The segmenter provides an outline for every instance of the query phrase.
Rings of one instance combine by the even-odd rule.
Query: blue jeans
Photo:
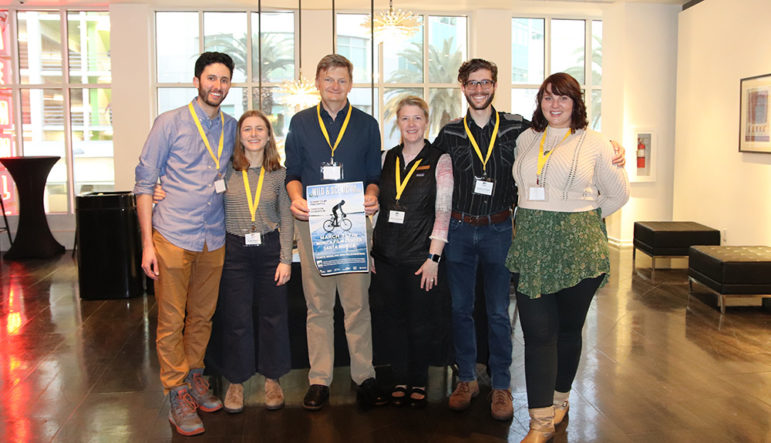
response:
[[[481,263],[484,282],[484,292],[488,325],[489,360],[488,364],[492,377],[492,389],[510,389],[510,367],[512,360],[512,348],[511,325],[508,312],[510,297],[509,293],[511,274],[504,264],[512,238],[512,225],[510,219],[497,224],[477,227],[452,218],[450,222],[449,236],[444,255],[447,263],[447,272],[452,301],[453,338],[460,381],[472,381],[476,379],[475,367],[477,354],[475,329],[473,315],[474,309],[477,266]]]

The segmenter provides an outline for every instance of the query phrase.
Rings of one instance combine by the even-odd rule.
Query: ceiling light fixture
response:
[[[403,39],[408,38],[421,29],[419,17],[412,12],[393,8],[393,0],[389,0],[389,7],[388,11],[380,11],[374,15],[374,32],[379,41],[389,41],[393,39]],[[368,28],[372,25],[368,20],[362,25]]]

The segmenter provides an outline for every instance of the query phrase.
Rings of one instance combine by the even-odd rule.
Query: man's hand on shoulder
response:
[[[625,167],[625,148],[614,140],[610,140],[613,147],[615,155],[611,162],[618,167]]]

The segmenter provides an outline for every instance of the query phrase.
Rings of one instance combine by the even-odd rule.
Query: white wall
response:
[[[741,78],[771,73],[771,56],[767,47],[771,37],[771,4],[766,0],[710,0],[698,4],[680,14],[679,22],[676,123],[677,127],[674,188],[674,218],[678,220],[693,220],[727,232],[723,244],[740,245],[771,245],[771,154],[738,153],[739,115],[739,82]]]
[[[627,151],[627,171],[636,168],[635,151],[636,147],[635,128],[644,128],[654,131],[657,137],[654,158],[656,177],[654,182],[632,183],[630,200],[620,212],[608,218],[608,234],[612,242],[626,246],[631,245],[635,220],[672,220],[672,197],[675,130],[675,100],[677,53],[675,43],[677,39],[677,17],[682,7],[676,5],[633,3],[617,3],[607,7],[603,16],[603,75],[602,132],[607,136],[622,143]]]
[[[632,221],[642,219],[667,220],[672,217],[672,164],[674,136],[674,96],[677,26],[676,16],[680,6],[639,3],[620,3],[608,6],[592,2],[543,2],[512,0],[511,9],[480,9],[469,12],[469,58],[480,57],[494,61],[499,67],[499,86],[494,106],[504,111],[511,108],[511,92],[509,86],[511,55],[510,19],[514,15],[567,17],[581,15],[602,18],[604,23],[603,132],[624,144],[629,154],[628,164],[633,161],[634,142],[632,130],[637,125],[656,128],[659,138],[658,178],[655,183],[633,185],[633,200],[623,209],[623,213],[610,218],[608,224],[611,241],[623,244],[631,243]],[[153,5],[133,3],[118,3],[110,5],[113,84],[112,88],[116,190],[132,190],[134,180],[134,170],[146,136],[152,123],[154,103],[152,45]],[[327,10],[303,10],[303,75],[309,79],[313,78],[317,61],[331,50],[331,12]],[[70,249],[74,236],[74,216],[50,216],[49,220],[56,237]],[[8,248],[0,237],[0,249]]]

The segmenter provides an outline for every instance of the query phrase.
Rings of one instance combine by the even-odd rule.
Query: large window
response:
[[[596,130],[601,130],[601,102],[602,22],[598,20],[537,18],[512,18],[512,112],[518,113],[530,119],[536,107],[536,94],[541,83],[549,74],[557,72],[565,72],[575,77],[582,86],[589,119],[589,127]]]
[[[49,174],[45,192],[44,205],[47,212],[56,213],[72,212],[74,194],[90,191],[108,191],[114,189],[114,174],[111,111],[110,21],[108,12],[88,11],[18,11],[0,10],[0,76],[0,156],[18,156],[53,155],[61,157]],[[17,214],[17,198],[12,179],[6,170],[0,166],[0,193],[8,213]]]
[[[376,33],[375,40],[374,95],[371,91],[372,67],[371,39],[368,14],[337,14],[337,51],[351,60],[354,65],[354,88],[350,97],[351,103],[371,114],[380,122],[384,148],[389,149],[399,143],[399,133],[395,123],[395,107],[399,100],[408,95],[418,95],[428,102],[431,113],[428,138],[433,139],[445,123],[462,115],[463,97],[456,79],[458,69],[467,56],[467,18],[462,16],[440,16],[424,15],[419,17],[420,27],[411,35],[382,41]],[[373,94],[375,103],[373,108],[372,98]]]
[[[217,51],[224,52],[231,56],[235,63],[231,89],[221,107],[223,111],[237,118],[246,110],[259,108],[271,118],[280,150],[283,155],[283,139],[294,110],[283,104],[279,88],[283,82],[293,80],[295,76],[295,21],[293,12],[262,12],[262,25],[259,13],[252,11],[230,12],[193,11],[189,12],[156,12],[155,19],[157,113],[161,113],[187,104],[197,93],[192,85],[194,62],[202,51]]]

